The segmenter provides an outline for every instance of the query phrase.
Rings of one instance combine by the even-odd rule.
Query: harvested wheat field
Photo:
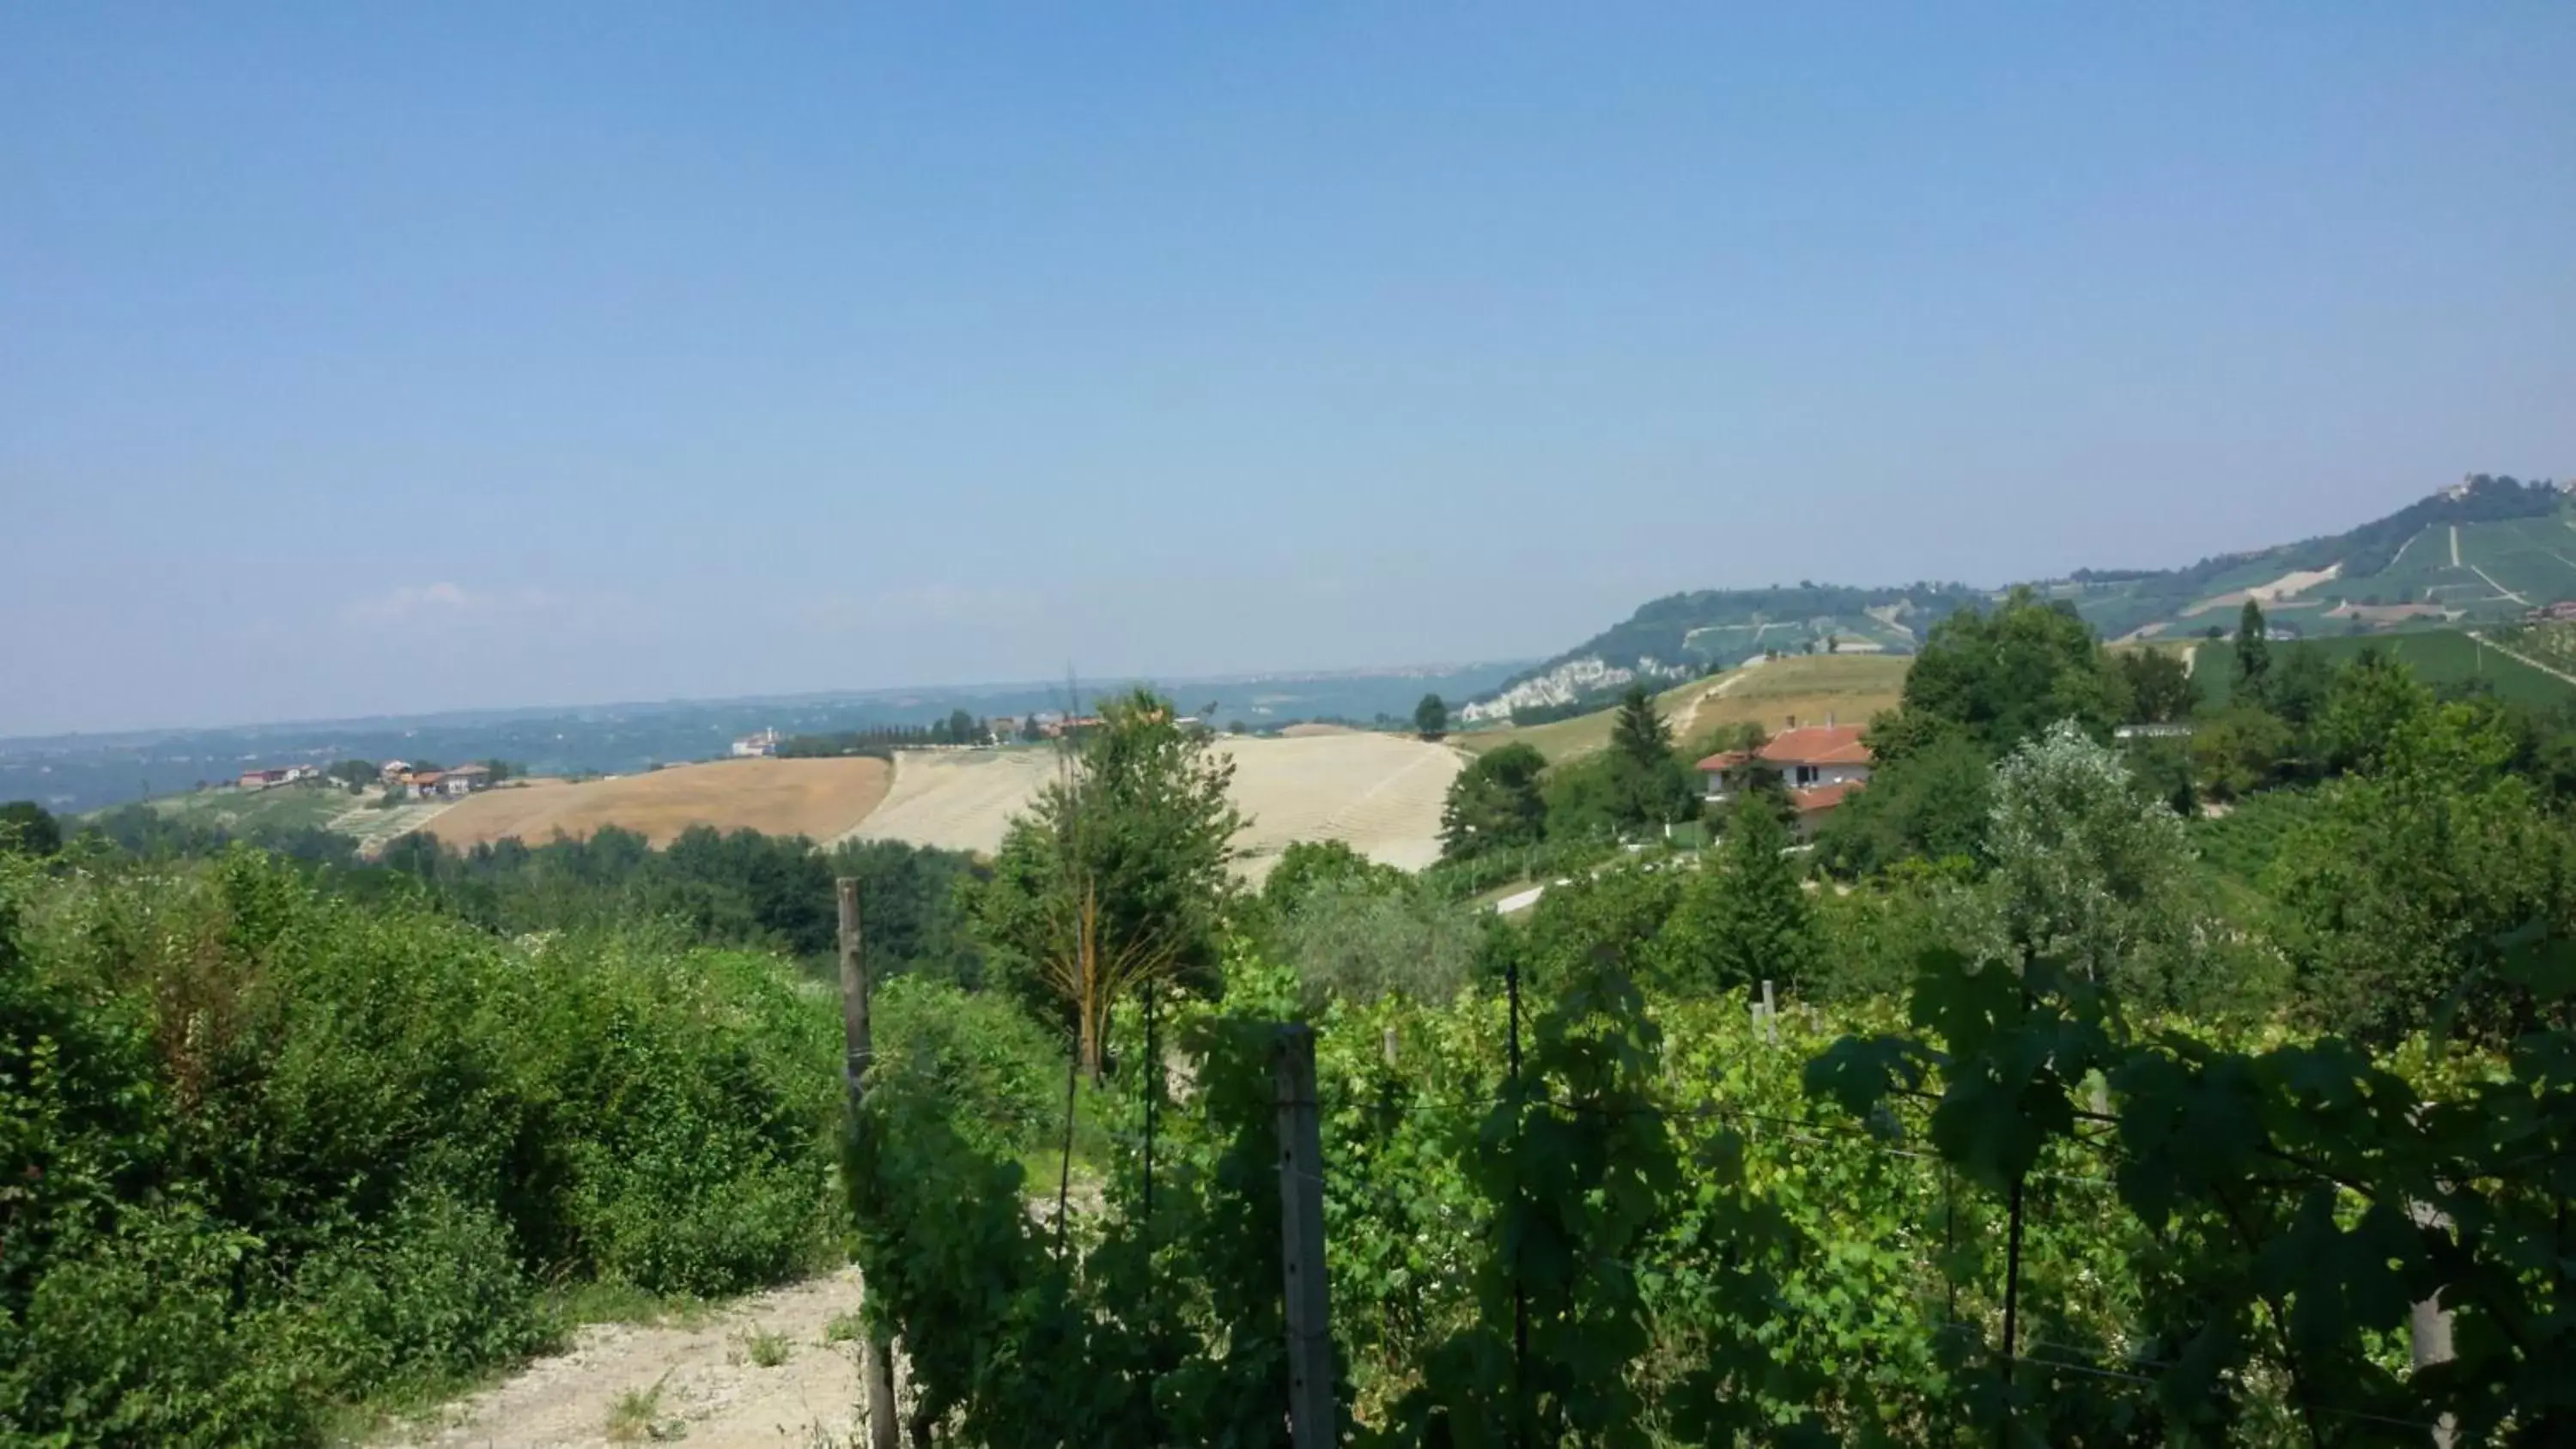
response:
[[[1246,853],[1240,871],[1255,882],[1265,877],[1281,849],[1294,840],[1342,840],[1376,860],[1414,870],[1437,859],[1439,818],[1448,787],[1465,762],[1454,750],[1405,737],[1351,730],[1291,739],[1221,741],[1217,747],[1236,763],[1233,798],[1252,823],[1237,843]],[[1013,750],[993,752],[904,752],[898,757],[894,786],[883,804],[850,833],[854,839],[888,839],[988,854],[998,849],[1012,816],[1025,809],[1058,768],[1051,750]]]
[[[886,762],[867,758],[837,759],[745,759],[672,767],[643,774],[575,784],[541,781],[502,787],[473,796],[438,814],[431,827],[440,840],[463,847],[511,836],[535,845],[561,835],[580,839],[607,825],[637,831],[660,847],[695,825],[832,839],[847,832],[885,799],[890,772]]]

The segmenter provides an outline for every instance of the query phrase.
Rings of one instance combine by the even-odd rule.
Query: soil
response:
[[[855,1343],[825,1343],[826,1326],[838,1315],[856,1312],[861,1294],[855,1269],[733,1302],[691,1326],[598,1325],[581,1330],[570,1351],[533,1362],[509,1380],[377,1439],[379,1446],[432,1446],[437,1449],[555,1449],[675,1440],[698,1449],[845,1448],[863,1441]],[[765,1369],[752,1362],[747,1343],[755,1331],[780,1335],[791,1348],[785,1362]],[[627,1394],[655,1394],[652,1414],[628,1419],[630,1438],[612,1439],[611,1420]]]
[[[704,824],[726,831],[745,827],[776,835],[805,835],[828,842],[867,817],[886,795],[891,770],[885,762],[870,758],[804,759],[761,758],[676,766],[641,774],[573,784],[547,780],[508,785],[475,794],[438,816],[433,828],[441,840],[462,847],[513,836],[535,846],[559,834],[580,839],[610,824],[643,833],[656,846],[665,845],[690,826]]]

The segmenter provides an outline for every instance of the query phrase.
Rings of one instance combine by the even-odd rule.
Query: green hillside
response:
[[[2106,638],[2173,637],[2232,627],[2247,599],[2258,598],[2275,624],[2311,636],[2518,622],[2530,609],[2576,597],[2576,506],[2558,485],[2480,474],[2350,530],[2163,570],[2088,569],[2028,586],[2075,608]],[[1873,588],[1801,583],[1794,586],[1695,591],[1653,599],[1624,620],[1513,680],[1584,679],[1585,660],[1616,670],[1659,671],[1665,679],[1698,675],[1767,654],[1824,653],[1828,647],[1884,654],[1910,654],[1933,623],[1960,608],[1989,604],[1998,592],[1956,584],[1923,583]]]
[[[2318,649],[2333,665],[2344,665],[2364,648],[2374,648],[2408,665],[2416,678],[2437,688],[2481,682],[2502,699],[2545,707],[2576,701],[2576,686],[2457,630],[2436,630],[2383,637],[2336,636],[2289,645],[2273,644],[2273,667],[2277,672],[2286,649]],[[2193,672],[2209,705],[2225,704],[2232,695],[2235,672],[2233,644],[2222,640],[2197,646]]]

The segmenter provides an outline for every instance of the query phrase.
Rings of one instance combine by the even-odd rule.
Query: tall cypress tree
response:
[[[2270,663],[2265,618],[2257,602],[2250,597],[2243,606],[2235,642],[2235,698],[2246,703],[2263,706],[2267,701]]]

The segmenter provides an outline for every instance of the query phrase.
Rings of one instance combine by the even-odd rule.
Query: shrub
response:
[[[98,869],[46,880],[26,862],[0,858],[0,1181],[11,1183],[0,1267],[0,1430],[46,1442],[306,1444],[336,1401],[417,1397],[545,1343],[537,1284],[614,1277],[654,1291],[734,1292],[797,1270],[827,1250],[838,1031],[831,1006],[768,958],[593,936],[516,946],[401,901],[366,910],[321,895],[284,862],[243,848],[200,866]]]

